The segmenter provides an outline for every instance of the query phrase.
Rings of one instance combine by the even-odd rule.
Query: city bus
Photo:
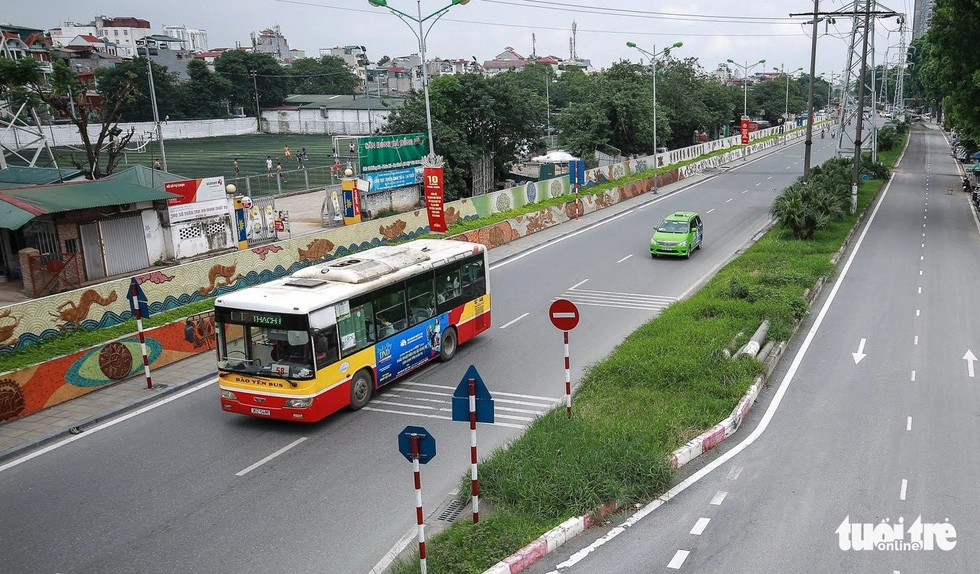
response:
[[[218,297],[215,301],[217,356],[221,408],[228,412],[264,418],[309,422],[317,421],[345,407],[355,411],[367,405],[375,391],[433,360],[450,361],[460,345],[491,327],[488,253],[484,245],[446,239],[422,239],[395,246],[380,246],[302,269],[287,277]]]

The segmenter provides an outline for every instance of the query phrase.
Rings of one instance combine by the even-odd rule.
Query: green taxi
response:
[[[697,212],[680,211],[668,215],[654,230],[650,243],[650,255],[655,258],[659,255],[678,256],[689,258],[694,250],[701,248],[703,239],[703,221]]]

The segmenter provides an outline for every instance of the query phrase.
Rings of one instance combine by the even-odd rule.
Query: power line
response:
[[[740,16],[689,14],[618,8],[607,6],[596,6],[573,4],[544,0],[481,0],[486,3],[509,5],[530,8],[553,10],[565,12],[634,17],[656,19],[725,23],[794,24],[787,18],[756,16]]]

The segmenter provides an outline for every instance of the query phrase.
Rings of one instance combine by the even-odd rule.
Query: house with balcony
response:
[[[137,56],[146,57],[153,62],[167,67],[169,71],[177,73],[182,81],[189,78],[187,71],[187,65],[194,57],[193,53],[183,48],[184,39],[158,35],[149,35],[136,41]]]
[[[53,72],[52,61],[52,43],[50,38],[45,34],[43,30],[25,27],[2,24],[0,28],[0,38],[2,42],[0,46],[0,56],[14,60],[26,58],[32,58],[38,62],[41,72],[46,75]]]
[[[519,71],[528,65],[528,60],[515,51],[512,47],[507,47],[504,51],[496,55],[493,59],[485,61],[482,66],[484,75],[491,77],[503,72],[512,71]]]

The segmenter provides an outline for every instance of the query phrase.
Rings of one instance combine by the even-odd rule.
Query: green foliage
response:
[[[312,58],[302,58],[293,61],[288,69],[288,73],[291,79],[291,93],[298,94],[322,94],[326,95],[345,94],[353,94],[360,80],[350,70],[343,59],[335,56],[324,56],[318,59]]]
[[[895,127],[886,126],[879,130],[878,129],[877,140],[878,151],[884,151],[892,149],[900,137]]]
[[[124,61],[110,68],[101,68],[96,71],[96,79],[99,90],[103,97],[119,102],[119,117],[121,121],[133,122],[152,121],[153,115],[147,71],[147,59],[142,56],[130,61]],[[178,75],[169,71],[166,66],[151,62],[159,114],[161,119],[167,116],[177,119],[181,118],[178,101]],[[123,99],[123,94],[128,90],[129,94]]]
[[[281,106],[287,94],[289,82],[284,80],[284,69],[271,55],[259,52],[245,52],[241,50],[225,50],[214,62],[215,72],[229,81],[232,87],[230,103],[250,111],[255,109],[255,92],[258,91],[259,106],[264,108]]]
[[[980,73],[980,54],[975,45],[976,30],[980,29],[980,11],[975,0],[943,0],[937,3],[925,38],[928,48],[915,55],[922,65],[913,67],[914,80],[917,87],[923,88],[924,96],[937,102],[941,100],[946,116],[946,123],[953,126],[970,141],[980,141],[980,106],[976,106],[980,98],[980,84],[977,80]]]
[[[823,228],[831,221],[842,216],[844,211],[839,197],[829,188],[811,180],[807,182],[798,182],[785,189],[774,201],[769,211],[780,225],[789,228],[793,233],[794,238],[802,240],[812,240],[817,230]]]

